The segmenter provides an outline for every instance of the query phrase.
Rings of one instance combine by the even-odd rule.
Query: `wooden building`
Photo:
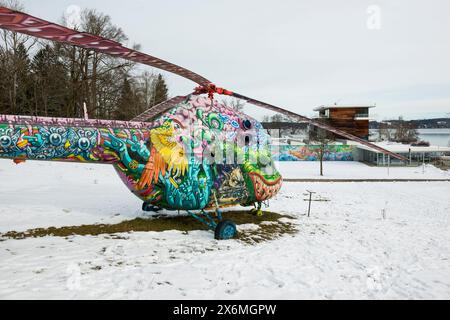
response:
[[[313,109],[319,112],[319,119],[324,121],[332,126],[364,139],[368,140],[369,132],[369,109],[375,106],[344,106],[332,105],[330,106],[323,106]]]

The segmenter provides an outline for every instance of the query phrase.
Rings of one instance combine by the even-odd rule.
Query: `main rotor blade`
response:
[[[157,116],[168,110],[174,106],[184,101],[189,98],[190,94],[185,96],[177,96],[161,103],[154,106],[148,109],[141,114],[137,116],[131,120],[129,121],[136,122],[144,122]]]
[[[83,32],[76,31],[72,29],[40,19],[22,12],[14,11],[5,7],[0,7],[0,28],[15,32],[26,34],[35,37],[75,46],[135,62],[147,65],[173,73],[193,81],[201,85],[206,85],[211,82],[203,77],[189,70],[161,59],[127,48],[118,42],[106,39],[102,37]]]
[[[166,61],[125,47],[120,43],[98,36],[83,32],[81,32],[20,12],[16,11],[0,6],[0,28],[44,39],[75,46],[116,57],[158,68],[178,75],[195,82],[204,88],[210,87],[211,81],[189,70]],[[406,158],[341,130],[320,122],[270,104],[250,98],[240,94],[227,91],[221,94],[230,95],[266,109],[274,111],[334,133],[360,143],[378,151],[388,154],[400,160],[407,161]],[[189,96],[178,96],[149,109],[142,114],[134,118],[133,121],[140,121],[154,117],[169,109],[174,105],[181,102]]]
[[[408,161],[405,157],[385,149],[367,141],[341,130],[316,120],[312,119],[306,117],[290,111],[284,109],[258,100],[250,98],[240,94],[233,92],[231,95],[237,98],[247,101],[247,102],[266,109],[280,113],[302,122],[308,123],[312,125],[344,137],[350,140],[355,141],[370,148],[381,152],[403,161]]]

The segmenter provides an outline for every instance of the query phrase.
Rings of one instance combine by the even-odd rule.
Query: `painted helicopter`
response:
[[[155,57],[125,47],[121,44],[98,36],[74,30],[4,7],[0,7],[0,28],[19,33],[75,46],[154,67],[176,74],[192,81],[198,85],[193,92],[184,96],[177,96],[153,107],[129,121],[119,121],[82,118],[53,118],[33,116],[0,115],[0,158],[11,159],[17,163],[27,160],[80,162],[109,164],[113,165],[119,176],[130,190],[143,201],[143,211],[154,211],[162,209],[185,211],[214,231],[215,239],[230,239],[236,235],[236,226],[233,222],[222,218],[221,208],[232,206],[254,206],[253,212],[260,215],[262,203],[274,197],[282,187],[282,177],[275,167],[271,156],[270,137],[258,121],[217,101],[213,95],[223,95],[243,100],[250,104],[286,115],[295,120],[315,126],[405,161],[405,158],[343,131],[284,109],[214,85],[211,81],[187,69]]]

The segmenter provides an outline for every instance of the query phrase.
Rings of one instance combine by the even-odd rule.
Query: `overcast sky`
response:
[[[450,116],[450,0],[413,1],[409,0],[368,1],[364,0],[267,1],[263,0],[168,0],[164,1],[134,0],[22,0],[29,14],[57,22],[70,5],[82,8],[94,8],[111,16],[113,23],[123,28],[132,43],[139,43],[145,52],[188,68],[213,81],[218,85],[308,116],[314,115],[313,107],[326,104],[376,104],[376,108],[371,110],[373,116],[380,120],[402,115],[407,119]],[[187,94],[196,84],[180,77],[167,75],[171,95]],[[260,115],[265,112],[248,111],[253,115]]]

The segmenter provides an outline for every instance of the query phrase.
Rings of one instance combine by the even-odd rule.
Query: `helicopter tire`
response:
[[[215,239],[218,240],[226,240],[234,238],[237,234],[237,230],[236,225],[233,221],[229,220],[223,220],[218,223],[215,229]]]

